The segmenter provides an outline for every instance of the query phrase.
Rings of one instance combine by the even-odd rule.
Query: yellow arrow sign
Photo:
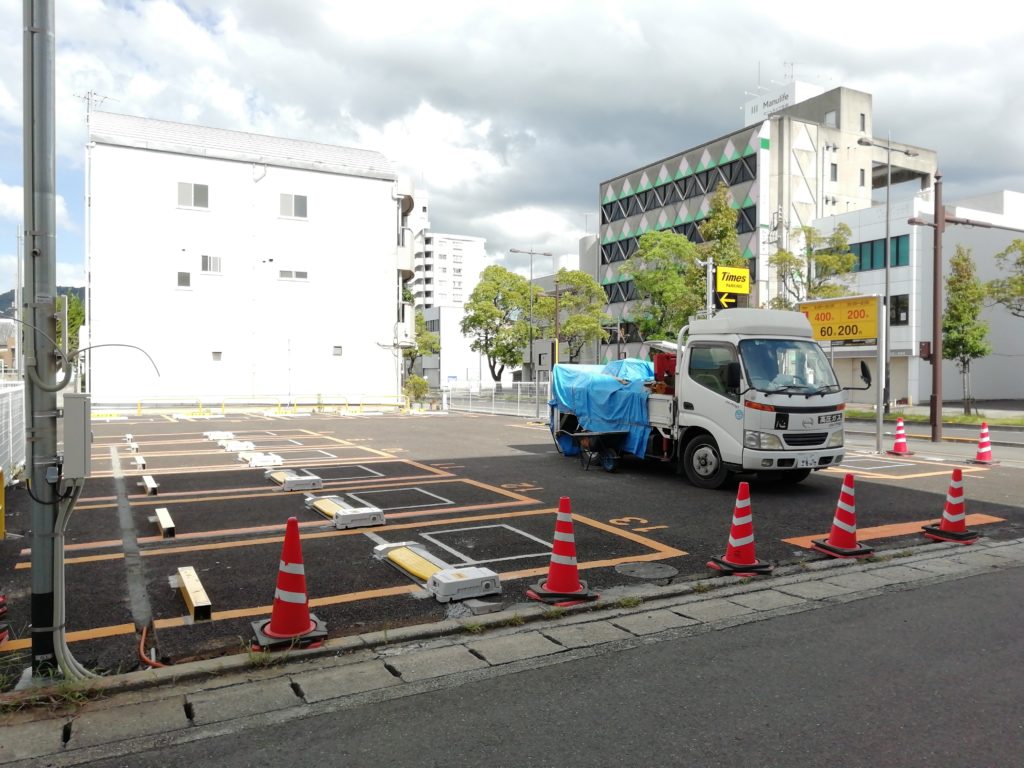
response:
[[[736,296],[729,294],[723,294],[719,293],[718,296],[719,303],[724,307],[727,307],[732,304],[736,304]]]

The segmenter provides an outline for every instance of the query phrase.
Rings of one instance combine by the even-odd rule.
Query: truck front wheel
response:
[[[724,485],[728,477],[729,473],[723,462],[719,448],[715,440],[709,435],[700,435],[689,442],[684,452],[683,467],[688,480],[694,485],[700,488],[711,489],[716,489]]]

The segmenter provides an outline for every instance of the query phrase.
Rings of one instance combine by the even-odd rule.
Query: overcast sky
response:
[[[429,193],[434,231],[486,237],[489,254],[524,272],[527,256],[508,257],[509,247],[576,254],[578,237],[596,231],[599,182],[742,127],[745,95],[793,77],[829,89],[840,85],[873,93],[875,135],[938,150],[947,200],[1000,189],[1024,190],[1024,48],[1020,27],[1005,5],[986,1],[917,4],[885,2],[647,2],[473,1],[356,3],[325,0],[180,0],[56,0],[58,283],[84,285],[82,217],[85,93],[91,89],[107,99],[101,108],[121,113],[372,149],[382,152]],[[0,227],[0,292],[13,287],[22,199],[22,1],[0,0]],[[536,260],[537,274],[551,270]]]

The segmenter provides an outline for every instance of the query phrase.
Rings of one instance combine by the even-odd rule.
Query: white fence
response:
[[[448,410],[516,416],[548,420],[549,383],[538,383],[516,383],[502,386],[501,390],[476,388],[470,386],[450,388],[445,392]]]
[[[24,467],[26,455],[25,436],[25,392],[23,383],[0,382],[0,467],[3,471],[6,484],[10,484],[18,469]]]

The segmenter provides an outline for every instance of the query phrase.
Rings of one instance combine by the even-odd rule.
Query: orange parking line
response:
[[[134,624],[121,624],[90,629],[67,632],[65,636],[68,643],[136,633]],[[10,641],[3,646],[2,651],[24,650],[31,647],[31,637]]]
[[[893,524],[864,528],[858,528],[856,536],[858,540],[872,540],[920,533],[922,526],[937,523],[937,517],[928,520],[917,522]],[[821,534],[783,539],[782,541],[804,548],[812,548],[812,540],[827,539],[830,533]],[[966,516],[965,521],[968,526],[1004,522],[1004,519],[983,514],[974,513]]]

